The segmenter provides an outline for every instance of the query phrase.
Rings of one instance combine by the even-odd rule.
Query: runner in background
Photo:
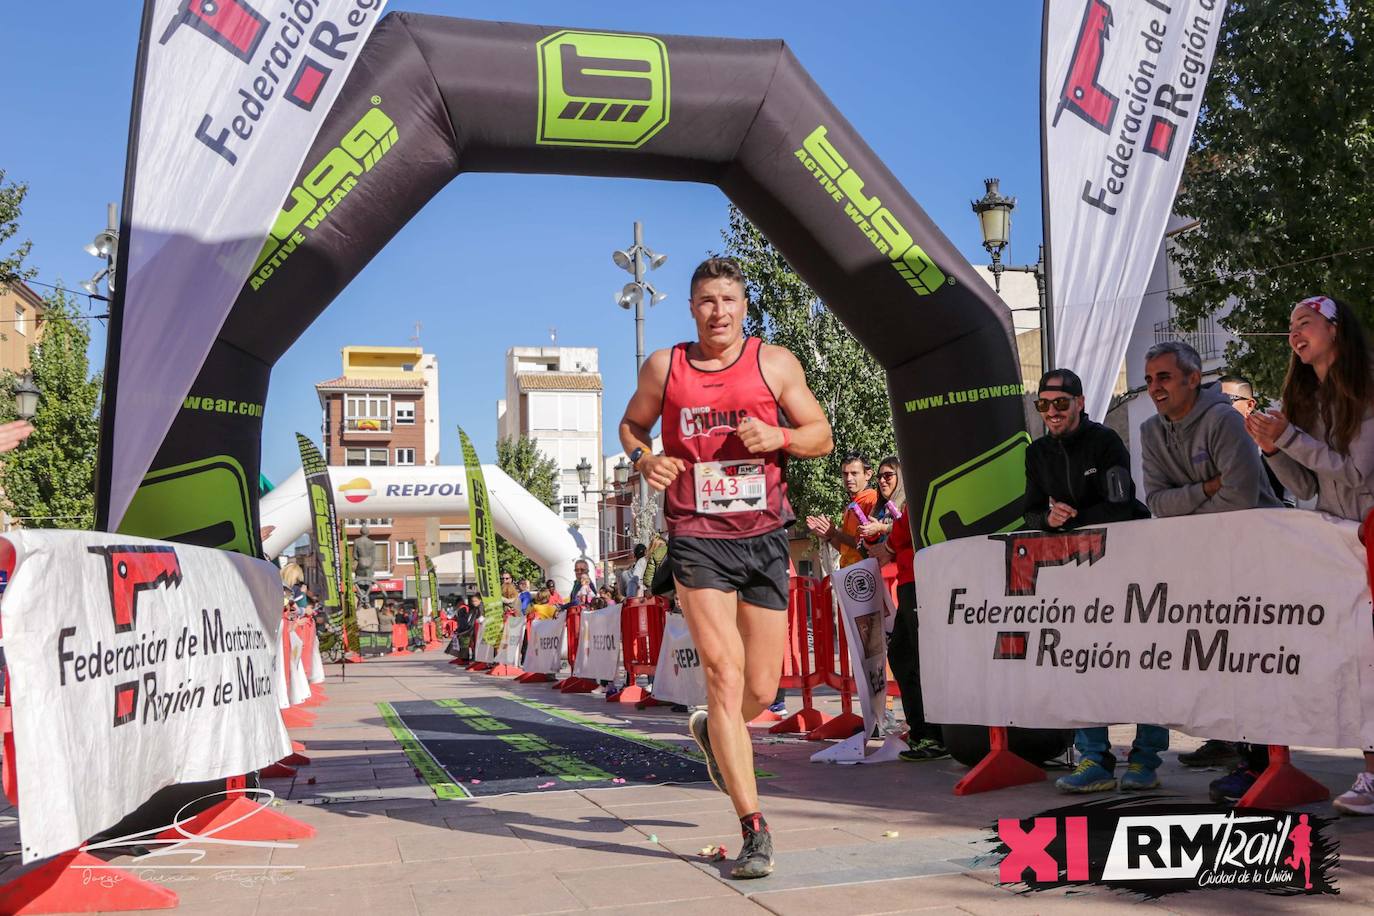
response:
[[[785,458],[821,457],[833,449],[830,425],[805,380],[801,365],[789,351],[743,335],[747,303],[744,275],[733,258],[710,258],[697,267],[691,281],[690,309],[699,340],[654,352],[643,366],[635,392],[620,424],[621,442],[632,463],[656,490],[663,491],[669,546],[666,562],[706,676],[709,712],[698,710],[689,719],[689,731],[703,752],[712,781],[729,795],[741,824],[743,847],[731,874],[734,878],[762,878],[773,869],[772,839],[759,807],[747,722],[774,701],[786,644],[789,554],[785,528],[794,518],[786,493]],[[652,454],[651,429],[660,419],[664,454]]]

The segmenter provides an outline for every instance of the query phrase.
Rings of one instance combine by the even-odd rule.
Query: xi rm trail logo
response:
[[[1001,858],[998,881],[1036,891],[1075,885],[1097,885],[1138,894],[1146,898],[1205,889],[1240,889],[1286,896],[1339,893],[1333,873],[1338,863],[1338,843],[1326,833],[1331,820],[1304,813],[1255,809],[1222,809],[1211,806],[1154,799],[1108,799],[1058,808],[1028,819],[1002,818],[992,830]]]

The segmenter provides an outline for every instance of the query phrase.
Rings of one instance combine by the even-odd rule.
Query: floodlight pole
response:
[[[641,221],[634,221],[634,232],[633,264],[635,282],[643,289],[645,273],[645,251],[643,243],[643,230]],[[644,362],[644,295],[636,297],[635,306],[636,353],[636,385]],[[649,497],[647,479],[640,473],[638,488],[641,506],[647,505]]]

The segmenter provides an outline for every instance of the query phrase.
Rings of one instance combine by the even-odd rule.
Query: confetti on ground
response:
[[[471,779],[470,784],[476,785],[481,783],[483,781],[479,779]]]
[[[659,842],[658,838],[656,834],[651,834],[649,837],[649,842],[656,844]]]
[[[714,862],[723,861],[727,855],[727,849],[723,846],[712,845],[701,848],[700,855]]]
[[[558,784],[554,781],[549,781],[539,785],[538,788],[543,789],[552,787]]]
[[[888,830],[883,832],[882,836],[885,838],[896,838],[899,836],[899,832],[894,830]]]
[[[619,777],[612,778],[612,784],[623,784],[627,781],[623,778]]]

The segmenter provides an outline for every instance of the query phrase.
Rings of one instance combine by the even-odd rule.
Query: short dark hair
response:
[[[1247,397],[1254,398],[1254,393],[1253,384],[1246,378],[1239,375],[1227,374],[1222,376],[1218,380],[1218,385],[1228,383],[1234,384],[1243,387],[1248,393]]]
[[[634,545],[633,552],[634,557],[637,559],[644,557],[647,551],[646,545],[639,543]]]
[[[1073,371],[1065,369],[1052,369],[1042,375],[1036,392],[1048,389],[1053,390],[1062,390],[1073,396],[1083,396],[1083,388],[1081,380]]]
[[[873,470],[869,461],[862,453],[856,452],[849,452],[842,457],[840,464],[841,470],[847,464],[855,462],[859,462],[865,470]]]
[[[1179,368],[1186,374],[1202,371],[1202,360],[1196,349],[1184,341],[1174,340],[1169,340],[1155,344],[1146,351],[1144,361],[1148,362],[1167,354],[1173,355]]]
[[[712,256],[701,262],[693,272],[688,290],[694,292],[697,282],[714,279],[726,279],[736,281],[743,287],[747,287],[746,280],[742,269],[738,262],[732,257]]]

